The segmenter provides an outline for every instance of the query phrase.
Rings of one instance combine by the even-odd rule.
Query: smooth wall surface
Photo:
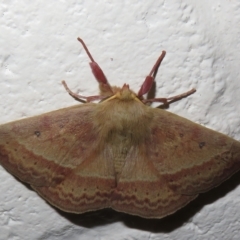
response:
[[[194,87],[198,91],[189,97],[174,103],[167,110],[240,140],[240,30],[240,2],[226,0],[206,1],[179,0],[161,1],[91,1],[54,1],[50,0],[34,1],[12,1],[0,4],[0,97],[1,124],[23,118],[78,104],[66,93],[60,81],[65,79],[71,89],[83,95],[97,95],[98,86],[88,65],[89,60],[76,38],[82,37],[90,49],[95,59],[103,69],[111,84],[121,86],[125,83],[130,84],[131,88],[137,91],[163,49],[167,54],[157,74],[156,97],[165,97],[182,93]],[[123,239],[179,239],[239,239],[240,233],[239,225],[240,209],[240,173],[219,187],[201,196],[189,205],[173,215],[161,220],[148,220],[108,210],[79,215],[66,214],[55,210],[27,186],[20,182],[0,167],[0,239],[28,240],[37,239],[82,239],[118,240]]]

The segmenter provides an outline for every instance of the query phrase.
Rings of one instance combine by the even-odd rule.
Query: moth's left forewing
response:
[[[148,150],[148,155],[159,173],[166,180],[169,187],[177,193],[192,195],[204,192],[218,185],[240,169],[240,142],[237,141],[225,135],[207,128],[176,115],[156,108],[155,115]]]
[[[92,126],[88,121],[90,108],[82,107],[79,108],[73,107],[55,111],[37,116],[8,123],[0,126],[0,159],[1,165],[5,167],[8,171],[24,181],[36,185],[54,185],[54,174],[61,176],[60,167],[71,169],[82,161],[78,153],[72,151],[78,140],[77,136],[82,136],[84,142],[79,146],[79,150],[83,150],[82,154],[86,154],[84,152],[87,142],[90,142],[90,139],[95,137],[92,133],[88,135],[86,135],[87,130],[91,130]],[[45,180],[41,179],[44,175]]]
[[[109,205],[108,199],[112,189],[115,185],[115,181],[114,172],[110,161],[103,159],[102,151],[100,146],[102,141],[99,135],[99,130],[94,123],[92,116],[98,105],[94,104],[85,104],[59,110],[38,116],[9,123],[0,126],[0,163],[4,167],[12,174],[21,180],[28,183],[43,197],[53,205],[65,211],[79,213],[106,207]]]

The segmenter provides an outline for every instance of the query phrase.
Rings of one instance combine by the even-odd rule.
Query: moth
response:
[[[195,89],[173,97],[165,98],[145,99],[144,95],[150,91],[158,68],[166,53],[163,51],[137,93],[131,90],[128,84],[118,87],[114,87],[109,84],[103,72],[92,56],[82,39],[78,38],[90,59],[90,66],[95,77],[99,84],[100,95],[86,97],[72,92],[63,80],[63,85],[69,94],[76,99],[85,103],[21,120],[8,123],[0,126],[0,163],[8,171],[22,181],[28,183],[41,197],[54,206],[66,212],[81,213],[106,208],[111,208],[118,211],[147,218],[161,218],[173,213],[195,199],[199,194],[217,186],[240,169],[240,142],[233,139],[223,134],[209,129],[160,108],[153,108],[147,103],[158,102],[165,104],[182,98],[194,93]]]

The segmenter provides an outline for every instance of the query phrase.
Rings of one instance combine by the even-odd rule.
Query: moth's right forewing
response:
[[[168,185],[177,193],[192,195],[204,192],[218,185],[240,169],[240,142],[237,141],[225,135],[207,128],[176,115],[160,109],[155,115],[154,124],[152,131],[151,138],[149,142],[149,156],[152,156],[152,160],[156,168],[163,177],[168,181]]]

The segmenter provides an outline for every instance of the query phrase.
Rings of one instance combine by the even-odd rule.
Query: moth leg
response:
[[[87,54],[91,61],[90,63],[89,63],[92,70],[92,72],[96,79],[99,83],[100,87],[100,90],[104,92],[108,92],[109,94],[107,95],[112,95],[113,93],[112,89],[105,76],[102,70],[98,64],[95,61],[92,56],[83,40],[81,38],[77,38],[77,39],[82,45]]]
[[[140,97],[149,92],[151,88],[153,83],[159,67],[166,54],[165,50],[164,52],[163,50],[162,53],[157,60],[149,74],[145,79],[138,93],[138,97]]]
[[[156,102],[161,102],[165,104],[173,102],[179,100],[188,96],[194,93],[195,91],[196,93],[196,88],[195,90],[194,88],[184,93],[174,96],[166,98],[159,98],[149,99],[141,100],[145,103],[151,102],[149,103]]]
[[[62,83],[64,87],[69,94],[71,96],[75,99],[82,102],[91,102],[97,100],[101,100],[106,97],[98,95],[94,96],[83,96],[75,93],[71,91],[64,80],[63,79]],[[82,100],[85,99],[87,100]]]

